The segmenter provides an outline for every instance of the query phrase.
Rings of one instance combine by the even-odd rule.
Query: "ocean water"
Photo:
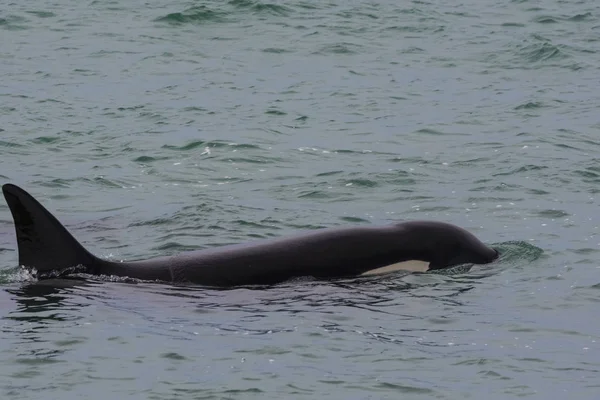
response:
[[[416,219],[442,220],[460,225],[501,250],[502,258],[492,264],[425,274],[400,273],[360,280],[320,281],[302,279],[265,288],[247,287],[226,290],[101,279],[39,281],[19,269],[13,223],[5,202],[0,200],[0,396],[4,399],[316,399],[473,399],[542,398],[596,399],[600,390],[600,239],[599,235],[600,149],[600,3],[591,0],[341,1],[99,1],[36,1],[5,3],[0,8],[0,178],[31,191],[94,254],[113,259],[137,259],[288,234],[304,229]]]

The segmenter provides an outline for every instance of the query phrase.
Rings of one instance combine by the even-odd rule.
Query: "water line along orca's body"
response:
[[[497,251],[487,246],[466,230],[447,223],[428,221],[411,221],[382,226],[364,226],[321,229],[286,237],[255,241],[243,244],[224,246],[142,261],[114,262],[98,258],[86,250],[51,213],[23,189],[11,184],[4,184],[2,189],[15,223],[20,265],[37,271],[39,277],[66,274],[73,270],[94,275],[110,275],[148,280],[187,282],[211,286],[228,286],[278,283],[295,277],[310,276],[318,278],[345,277],[388,272],[401,269],[407,265],[419,265],[429,270],[440,269],[466,263],[485,264],[497,258]]]

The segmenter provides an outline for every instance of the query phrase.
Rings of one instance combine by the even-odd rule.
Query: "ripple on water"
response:
[[[27,13],[35,16],[41,18],[49,18],[54,17],[57,15],[55,13],[48,11],[26,11]]]
[[[220,11],[215,11],[206,6],[195,6],[179,12],[170,13],[164,16],[156,18],[155,22],[165,23],[173,26],[177,26],[187,24],[195,24],[218,23],[229,22],[231,21],[227,13]]]
[[[0,29],[3,29],[11,31],[16,31],[29,29],[29,26],[25,23],[29,21],[23,17],[14,15],[10,15],[5,17],[0,17]]]
[[[280,16],[288,16],[292,10],[291,8],[283,5],[253,0],[229,0],[227,4],[231,5],[241,10],[253,12],[259,14],[271,15]]]

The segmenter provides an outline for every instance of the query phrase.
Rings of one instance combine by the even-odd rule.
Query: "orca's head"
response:
[[[429,270],[441,269],[463,264],[486,264],[491,262],[496,259],[499,255],[498,251],[488,246],[483,243],[471,233],[457,226],[445,223],[429,222],[425,222],[421,227],[424,231],[423,240],[428,241],[428,249],[431,257]]]

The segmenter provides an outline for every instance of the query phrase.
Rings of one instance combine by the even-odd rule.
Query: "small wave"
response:
[[[167,157],[161,157],[143,156],[139,156],[133,160],[134,162],[145,163],[150,163],[161,160],[165,160],[169,158]]]
[[[192,23],[195,24],[200,24],[218,22],[227,22],[226,13],[211,10],[205,6],[196,6],[181,12],[170,13],[162,17],[156,18],[154,22],[166,23],[172,25],[180,25]]]
[[[166,352],[168,353],[163,353],[159,356],[166,359],[171,360],[181,361],[188,360],[185,356],[175,352]]]
[[[357,54],[361,52],[361,46],[350,43],[338,43],[324,46],[318,51],[314,54],[331,55],[329,54],[340,55],[353,54]]]
[[[346,180],[342,182],[341,183],[345,186],[349,186],[366,187],[370,188],[378,186],[378,183],[375,181],[367,179],[353,179],[349,180]]]
[[[445,133],[438,131],[432,129],[424,128],[416,131],[415,133],[421,134],[436,135],[442,135]]]
[[[0,17],[0,28],[8,30],[24,30],[28,28],[22,23],[28,22],[24,17],[16,16],[11,15],[4,18]]]
[[[589,167],[584,170],[574,170],[573,173],[581,177],[583,182],[590,183],[595,183],[600,182],[600,171],[596,171],[593,167]]]
[[[11,148],[22,147],[26,147],[22,145],[17,143],[0,140],[0,147],[7,147]]]
[[[56,14],[52,12],[46,11],[26,11],[27,13],[35,16],[41,18],[48,18],[56,16]]]
[[[264,229],[269,230],[273,229],[273,225],[271,223],[265,224],[257,222],[240,219],[236,220],[232,221],[232,223],[241,227],[248,228],[266,230]]]
[[[568,22],[577,22],[588,21],[592,16],[591,12],[586,12],[588,13],[576,14],[572,16],[568,16],[562,15],[563,16],[549,15],[541,15],[534,18],[533,22],[544,24],[558,23],[563,21]]]
[[[71,180],[59,178],[55,178],[48,181],[34,181],[33,184],[45,187],[54,188],[64,188],[69,187]]]
[[[517,68],[526,69],[538,69],[542,67],[555,67],[566,68],[572,70],[577,70],[585,68],[585,64],[575,61],[574,55],[582,52],[587,54],[590,51],[586,49],[581,49],[572,45],[560,44],[553,44],[549,39],[534,33],[524,44],[511,45],[506,51],[490,53],[487,61],[492,63],[497,67],[508,69],[513,69]],[[549,106],[546,104],[538,104],[541,106]],[[535,102],[530,105],[536,105]]]
[[[571,17],[568,17],[567,20],[575,22],[585,21],[590,19],[592,16],[593,15],[589,12],[587,12],[583,14],[577,14]]]
[[[243,144],[233,143],[222,141],[208,141],[196,140],[181,146],[171,145],[163,145],[162,148],[170,150],[185,151],[192,150],[199,147],[220,148],[233,147],[236,149],[260,149],[260,146],[249,144]]]
[[[542,108],[544,107],[544,104],[540,102],[526,102],[515,107],[514,109],[517,110],[528,110]]]
[[[132,223],[127,227],[153,226],[170,225],[174,224],[174,219],[172,218],[157,218],[152,220],[137,222]]]
[[[322,177],[327,176],[337,175],[341,173],[344,173],[344,171],[338,170],[336,171],[331,171],[327,172],[319,173],[314,176],[318,177]]]
[[[492,176],[509,176],[524,173],[528,173],[533,171],[537,171],[548,168],[547,166],[543,166],[533,165],[529,164],[531,165],[526,165],[515,168],[510,171],[506,172],[500,172],[492,174]]]
[[[385,382],[381,382],[377,384],[377,388],[388,390],[392,390],[396,393],[412,394],[419,395],[431,395],[429,396],[435,395],[439,395],[439,393],[431,389],[427,388],[419,387],[415,386],[401,385],[393,383]]]
[[[189,143],[181,146],[169,145],[163,145],[162,148],[171,150],[188,151],[206,145],[206,141],[193,141]]]
[[[281,5],[248,0],[232,0],[227,3],[240,9],[245,9],[258,14],[267,14],[283,16],[288,16],[291,10],[290,8]]]
[[[236,164],[272,164],[285,162],[281,159],[277,158],[267,158],[262,156],[254,158],[244,157],[228,157],[226,161]]]
[[[544,253],[543,249],[524,241],[508,241],[496,244],[492,244],[492,247],[497,250],[500,254],[499,262],[523,265],[525,263],[530,263],[540,258]]]
[[[365,17],[376,20],[380,18],[381,17],[373,13],[367,13],[359,11],[355,9],[348,11],[344,11],[337,13],[337,16],[342,17],[340,18],[350,19],[358,17]]]
[[[367,223],[371,222],[367,220],[359,217],[345,216],[347,217],[340,217],[340,220],[345,222],[355,224],[363,223]]]
[[[192,246],[186,245],[176,242],[167,242],[157,246],[153,247],[151,250],[153,251],[166,252],[171,254],[187,252],[191,251],[198,250],[198,246]]]
[[[566,212],[561,210],[551,209],[546,209],[548,210],[544,210],[537,212],[537,215],[544,218],[551,218],[555,219],[562,218],[569,216],[570,214]]]
[[[276,109],[270,109],[266,111],[265,110],[265,114],[271,115],[282,116],[287,115],[287,113],[283,111]]]
[[[285,53],[289,53],[293,51],[291,50],[290,50],[279,48],[266,48],[262,50],[262,51],[266,53],[280,54]]]
[[[542,62],[554,59],[554,60],[567,58],[568,56],[559,49],[559,47],[552,44],[548,42],[543,42],[541,43],[536,43],[528,45],[523,47],[518,51],[520,56],[526,61],[532,63]]]
[[[58,178],[47,180],[37,180],[31,183],[32,185],[36,185],[44,187],[57,188],[64,188],[69,187],[73,184],[81,182],[95,186],[100,186],[112,188],[123,188],[130,187],[133,185],[130,183],[114,179],[112,180],[105,178],[102,176],[97,176],[93,178],[78,178],[68,179]]]
[[[557,23],[558,21],[558,20],[551,16],[539,16],[535,18],[534,17],[533,22],[535,22],[545,24],[553,23]]]
[[[399,25],[383,28],[384,31],[389,31],[393,33],[420,33],[427,32],[432,33],[439,32],[442,28],[438,26],[433,26],[418,24],[413,25]],[[412,47],[410,48],[414,50],[419,48]]]
[[[60,138],[59,137],[41,136],[34,139],[30,140],[31,143],[38,144],[49,144],[54,143],[60,140]]]
[[[336,199],[338,196],[338,194],[332,193],[327,191],[319,190],[300,190],[297,196],[298,198],[319,199],[323,200],[324,199]]]

